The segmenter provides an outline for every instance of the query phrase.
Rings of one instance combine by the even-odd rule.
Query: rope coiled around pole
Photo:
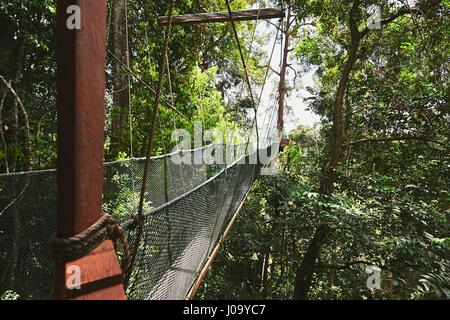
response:
[[[122,244],[124,253],[123,259],[121,265],[122,270],[126,271],[130,262],[131,254],[128,242],[123,229],[119,222],[107,214],[103,214],[97,222],[87,229],[77,235],[70,237],[54,237],[50,239],[49,246],[50,254],[55,262],[65,263],[74,261],[87,255],[106,240],[112,240],[117,253],[119,241]]]

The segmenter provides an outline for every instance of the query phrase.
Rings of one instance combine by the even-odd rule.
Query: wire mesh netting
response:
[[[184,299],[223,231],[230,221],[260,170],[260,164],[249,164],[252,155],[244,157],[229,166],[222,164],[179,164],[173,161],[174,154],[151,158],[144,204],[145,217],[142,237],[127,291],[128,299]],[[56,170],[0,175],[0,293],[10,290],[14,291],[23,299],[50,299],[53,277],[53,265],[48,250],[48,240],[56,231]],[[123,161],[104,164],[104,186],[103,211],[110,214],[124,224],[131,247],[136,242],[136,232],[127,226],[136,213],[144,167],[144,159],[132,159]],[[209,146],[195,150],[185,151],[192,154],[213,147]],[[265,149],[270,153],[271,146]]]

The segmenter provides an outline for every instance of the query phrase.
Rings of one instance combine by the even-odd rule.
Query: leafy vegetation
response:
[[[197,296],[201,299],[450,299],[450,60],[450,4],[448,0],[389,1],[385,0],[294,0],[290,1],[269,1],[267,5],[290,5],[295,18],[290,35],[292,68],[300,77],[305,71],[315,70],[315,86],[306,88],[310,95],[305,101],[310,111],[320,115],[322,121],[314,128],[301,126],[289,133],[290,143],[281,154],[278,174],[259,178]],[[56,163],[55,53],[53,29],[56,9],[53,1],[9,0],[0,3],[0,155],[0,172],[54,168]],[[163,100],[159,112],[154,155],[166,153],[174,147],[171,137],[174,128],[193,130],[192,122],[200,121],[205,129],[245,128],[250,125],[248,92],[240,93],[244,81],[239,53],[229,24],[210,24],[174,28],[170,44],[169,73],[165,78]],[[163,33],[156,17],[167,13],[168,1],[108,0],[108,52],[106,64],[106,120],[105,161],[144,156],[153,95],[150,90],[156,80]],[[253,41],[254,23],[237,23],[254,87],[263,83],[267,54],[263,49],[266,40],[257,34]],[[226,10],[224,1],[177,0],[175,14]],[[104,201],[105,210],[113,207],[119,216],[127,216],[131,210],[129,198],[137,195],[129,189]],[[367,27],[367,7],[375,4],[382,10],[381,28],[373,30]],[[374,265],[381,269],[381,289],[372,290],[367,287],[367,268]],[[233,9],[246,8],[256,3],[250,0],[234,0]],[[17,293],[6,291],[0,299],[19,299]],[[126,177],[116,174],[112,183],[125,184]],[[301,88],[298,84],[289,84],[290,92]],[[133,76],[123,67],[128,64]]]
[[[200,293],[200,298],[341,299],[448,299],[450,266],[449,227],[450,211],[449,176],[449,54],[448,37],[450,29],[448,3],[437,1],[417,1],[413,10],[400,0],[394,6],[386,1],[295,1],[294,6],[297,10],[297,25],[314,25],[299,30],[295,55],[306,68],[316,67],[316,88],[307,88],[313,97],[307,100],[310,108],[322,116],[320,129],[313,130],[300,127],[291,134],[291,143],[281,156],[283,172],[276,176],[261,178],[241,213],[241,218],[233,230]],[[365,10],[369,4],[380,5],[384,20],[381,30],[371,31],[365,25]],[[375,265],[382,269],[381,290],[368,290],[366,267]]]

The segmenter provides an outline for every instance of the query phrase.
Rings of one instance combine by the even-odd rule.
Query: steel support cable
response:
[[[195,295],[209,268],[212,264],[220,249],[223,245],[226,237],[229,231],[239,216],[239,212],[243,206],[247,197],[252,189],[252,182],[249,182],[250,184],[249,188],[243,196],[237,209],[231,220],[228,224],[224,232],[220,235],[220,239],[218,243],[212,252],[208,259],[199,276],[191,288],[187,296],[187,299],[193,299],[194,295]],[[239,170],[238,177],[234,189],[231,204],[235,201],[242,170],[242,166],[239,166]],[[255,163],[253,171],[253,177],[254,177],[257,165]],[[231,210],[232,210],[233,206],[231,205],[228,211],[227,216],[229,215]],[[257,148],[256,152],[259,152],[259,149]],[[271,114],[275,114],[274,112]]]
[[[256,152],[258,152],[259,143],[258,124],[257,120],[258,112],[257,108],[253,94],[252,88],[248,72],[247,65],[241,45],[234,20],[229,0],[225,0],[230,18],[231,24],[236,41],[244,71],[245,80],[246,80],[255,115],[253,119],[252,127],[256,126],[256,130],[257,148]],[[242,167],[239,167],[239,172],[235,187],[233,192],[232,201],[233,202],[236,196],[237,186],[241,177]],[[248,150],[248,146],[250,142],[250,136],[247,140],[247,146],[246,144],[245,154]],[[256,26],[254,31],[256,33]],[[259,159],[258,154],[257,155],[257,159]]]
[[[200,274],[187,296],[187,299],[192,299],[195,294],[213,261],[224,241],[227,234],[237,217],[239,212],[243,205],[251,188],[244,194],[239,206],[231,221],[228,225],[224,233],[220,236],[220,240],[219,242],[208,259]],[[258,105],[256,105],[251,92],[251,84],[250,84],[246,67],[245,60],[243,56],[236,30],[232,16],[228,0],[226,0],[233,26],[233,27],[243,63],[247,82],[248,83],[255,112],[252,128],[257,122],[257,109],[258,109],[268,76],[269,71],[275,48],[279,30],[277,28],[277,34],[275,38],[266,73],[260,95]],[[236,197],[239,183],[241,178],[242,166],[239,166],[239,171],[235,186],[234,187],[232,198],[232,203],[234,202]],[[253,177],[255,176],[255,172],[258,164],[254,164]],[[231,205],[226,216],[228,216],[233,207]],[[259,143],[258,141],[256,152],[259,152]],[[249,138],[247,142],[247,149],[249,142]],[[271,117],[273,117],[274,113],[273,111]],[[257,126],[256,129],[258,131]]]
[[[227,224],[223,232],[219,235],[219,239],[216,245],[209,256],[206,262],[203,266],[200,272],[198,277],[191,287],[186,297],[187,300],[192,300],[213,263],[217,255],[224,244],[226,238],[232,227],[238,218],[240,212],[243,207],[248,196],[251,192],[254,185],[249,185],[249,187],[243,196],[240,202],[233,215]],[[268,165],[264,165],[265,168]]]
[[[210,239],[209,244],[210,242],[210,248],[213,244],[213,238],[215,234],[218,222],[221,216],[221,212],[223,207],[224,199],[225,193],[224,195],[224,190],[223,191],[222,189],[222,194],[220,198],[220,205],[218,206],[217,213],[217,217],[216,217],[214,225],[211,231]],[[228,176],[228,164],[225,164],[224,173],[224,180],[222,185],[223,189],[225,188],[226,183]],[[202,118],[203,126],[205,126],[204,121],[204,109],[203,105],[201,105],[202,113]],[[256,26],[252,36],[251,45],[250,49],[251,48],[253,47],[253,42],[256,30]],[[210,80],[215,84],[215,80],[211,77],[207,71],[205,73]],[[228,99],[228,100],[232,101],[231,99],[225,91],[224,94]],[[259,16],[259,10],[258,12],[258,18]],[[252,95],[252,99],[254,103],[253,97]],[[242,95],[242,91],[241,89],[241,93]]]
[[[222,212],[225,196],[225,187],[227,182],[228,172],[228,167],[226,163],[225,165],[224,180],[222,186],[221,198],[220,203],[217,210],[217,217],[215,221],[214,225],[212,229],[209,245],[210,249],[209,248],[208,254],[210,253],[209,250],[210,251],[213,244],[213,238],[216,231],[217,225],[221,215],[221,210]]]
[[[256,34],[257,27],[259,22],[260,10],[260,8],[259,8],[254,28],[250,42],[249,49],[249,53],[247,54],[251,55],[253,50],[253,45]],[[242,97],[244,86],[244,82],[241,86],[238,99],[239,101]],[[261,7],[260,4],[259,7]]]
[[[256,105],[253,97],[251,84],[249,78],[247,67],[240,43],[239,37],[237,31],[229,2],[229,0],[225,0],[233,29],[236,40],[244,69],[244,72],[251,97],[255,113],[252,125],[252,127],[256,126],[257,144],[257,164],[259,161],[259,153],[258,155],[259,147],[259,136],[257,122],[257,110],[258,106]],[[273,53],[272,51],[268,67],[267,68],[267,74],[270,67],[271,60],[273,57]],[[250,137],[248,137],[245,153],[247,153],[250,140]],[[234,200],[236,195],[237,188],[235,188],[232,199]],[[241,170],[239,170],[238,178],[237,181],[239,182],[241,174]],[[265,79],[262,90],[264,89],[265,83],[268,80],[266,76]],[[276,44],[276,38],[274,42],[273,50],[274,51]],[[256,164],[254,170],[254,175],[256,170]],[[278,28],[277,33],[278,35]],[[261,95],[262,97],[262,92]]]
[[[175,101],[173,91],[171,76],[170,71],[169,57],[167,51],[166,53],[166,59],[167,69],[168,83],[171,101],[173,108],[175,104]],[[181,168],[182,164],[181,164],[177,167],[179,167],[181,180],[182,180],[183,190],[186,191],[185,184],[182,167]],[[176,120],[174,117],[173,119],[173,127],[176,132],[177,130]],[[176,145],[176,150],[179,151],[181,150],[178,147],[178,142]]]
[[[271,52],[269,60],[264,79],[262,88],[259,96],[257,108],[258,109],[260,105],[262,97],[263,94],[270,69],[271,62],[273,58],[279,33],[279,28],[277,28],[277,32],[276,33],[274,43]],[[281,26],[282,19],[280,19],[279,25]]]
[[[172,18],[175,0],[171,0],[169,5],[168,16],[168,23],[164,31],[164,37],[161,58],[159,63],[158,78],[155,95],[153,103],[152,116],[150,129],[148,133],[146,156],[139,203],[137,215],[135,217],[135,224],[137,227],[137,235],[129,265],[129,269],[126,276],[124,286],[127,287],[131,276],[138,252],[143,231],[143,222],[144,218],[143,213],[143,208],[149,168],[150,157],[153,150],[156,125],[157,123],[157,117],[161,96],[163,82],[166,65],[166,55],[168,50],[170,37],[172,26]]]
[[[148,89],[149,89],[152,94],[156,96],[156,92],[154,88],[148,83],[142,79],[142,78],[129,68],[113,53],[108,49],[107,51],[111,56],[111,57],[122,65],[127,71],[129,73],[138,81],[142,84]],[[162,98],[161,99],[162,105],[172,110],[182,117],[183,118],[195,128],[195,124],[185,115],[180,111],[171,105],[166,99]]]
[[[270,66],[273,58],[276,46],[276,44],[279,32],[280,29],[278,27],[277,29],[274,41],[268,63],[263,83],[258,100],[258,103],[256,107],[256,111],[258,111],[259,108],[261,103],[263,93],[267,82],[268,76],[270,70]],[[279,25],[281,26],[282,19],[280,19]],[[259,149],[259,144],[258,147]]]
[[[249,90],[250,95],[252,102],[255,114],[254,118],[253,123],[255,123],[257,118],[257,110],[248,73],[248,71],[244,56],[242,50],[234,21],[231,10],[228,0],[226,0],[229,13],[234,33],[240,54],[241,59],[244,69],[244,73]],[[241,167],[239,167],[239,172],[235,187],[233,193],[232,199],[232,203],[235,198],[237,189],[241,174]],[[216,225],[219,217],[218,217],[212,232],[211,241],[214,234]],[[246,151],[247,153],[248,146],[250,139],[250,137],[247,142]],[[225,168],[225,178],[227,171]],[[258,141],[258,132],[256,132],[257,136]],[[223,197],[221,203],[223,204]],[[229,211],[227,215],[229,215]],[[256,33],[256,26],[255,31]]]
[[[167,68],[166,69],[167,71],[168,83],[170,98],[170,102],[173,110],[174,108],[175,110],[175,101],[173,91],[171,74],[170,73],[170,68],[168,52],[166,52],[166,56],[165,56]],[[176,119],[175,118],[171,118],[173,119],[173,124],[174,130],[177,130],[176,121]]]
[[[234,35],[237,45],[241,60],[244,70],[244,75],[249,91],[250,96],[255,114],[254,121],[255,124],[256,122],[256,130],[257,142],[259,139],[257,127],[257,111],[251,84],[250,80],[247,66],[240,41],[239,38],[234,19],[229,0],[225,0],[229,15]],[[248,148],[248,142],[247,144],[247,150]]]
[[[256,125],[257,125],[256,119],[257,115],[257,112],[260,106],[262,98],[263,93],[268,79],[268,75],[270,71],[270,66],[273,59],[274,54],[276,46],[276,44],[280,29],[278,27],[277,30],[274,42],[272,48],[267,67],[266,66],[266,71],[262,87],[261,88],[260,95],[259,93],[258,103],[256,107],[256,114],[254,119],[252,123],[252,127]],[[282,18],[279,23],[281,26],[282,20]],[[255,130],[258,130],[257,126]],[[259,148],[259,142],[258,144],[258,150]]]
[[[258,111],[262,97],[263,91],[265,87],[268,77],[269,69],[270,71],[270,66],[273,56],[274,50],[276,46],[276,39],[275,39],[273,48],[272,49],[271,57],[270,57],[268,66],[266,71],[266,75],[264,80],[263,85],[261,89],[260,96],[256,110]],[[257,126],[256,117],[253,119],[252,126],[252,127],[256,125],[256,130],[258,130]],[[257,149],[259,149],[259,141],[258,144]],[[247,145],[249,142],[248,140]]]

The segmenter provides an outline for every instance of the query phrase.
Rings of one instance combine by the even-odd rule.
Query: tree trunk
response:
[[[128,74],[119,61],[114,58],[112,64],[113,76],[113,105],[111,115],[111,128],[110,135],[111,143],[108,155],[109,160],[116,159],[120,151],[124,151],[127,145],[126,132],[126,126],[128,118],[129,91]],[[129,55],[127,47],[125,5],[125,0],[113,0],[111,4],[112,22],[112,42],[114,55],[124,64],[129,66]]]
[[[7,96],[8,91],[1,83],[0,85],[0,136],[2,144],[3,153],[4,161],[4,170],[1,166],[0,168],[2,173],[3,172],[9,173],[10,172],[9,168],[8,155],[8,148],[5,137],[4,133],[3,116],[3,108],[5,100]]]
[[[282,61],[280,72],[280,78],[278,92],[279,90],[279,98],[278,117],[277,128],[280,135],[282,137],[284,133],[284,124],[285,102],[287,90],[286,85],[286,76],[288,64],[289,50],[290,31],[291,17],[291,9],[288,9],[286,23],[284,31],[283,30],[285,40],[284,45]]]
[[[343,105],[345,93],[352,68],[357,59],[357,53],[360,40],[358,38],[351,46],[348,53],[348,57],[341,74],[341,76],[334,103],[332,119],[333,124],[332,128],[330,153],[329,160],[323,170],[323,178],[321,182],[321,188],[320,192],[325,195],[329,195],[334,191],[334,187],[337,177],[336,170],[342,158],[344,141],[343,110]]]
[[[321,194],[325,195],[329,195],[334,191],[334,187],[337,177],[335,170],[342,158],[343,150],[343,114],[342,110],[344,97],[350,73],[355,62],[358,45],[358,43],[349,50],[349,56],[342,72],[341,78],[335,100],[333,112],[332,146],[329,161],[325,167],[322,181],[321,182]],[[326,225],[322,225],[317,228],[314,236],[310,243],[304,258],[296,274],[296,279],[294,293],[294,299],[306,299],[309,292],[312,278],[316,262],[319,256],[322,245],[327,235],[327,230]]]
[[[320,193],[324,195],[329,195],[334,192],[335,183],[337,179],[336,169],[342,159],[344,140],[343,111],[343,106],[345,94],[352,69],[358,57],[357,54],[361,38],[361,34],[358,29],[358,11],[361,0],[355,0],[350,13],[349,22],[351,34],[351,42],[348,51],[348,56],[343,68],[341,74],[333,106],[332,120],[333,124],[331,135],[331,144],[329,160],[323,170],[323,176],[320,188]],[[321,224],[316,230],[300,266],[297,270],[294,292],[294,299],[307,299],[309,293],[316,262],[320,254],[321,247],[328,235],[328,229],[325,224]]]
[[[326,225],[322,224],[316,230],[315,234],[312,239],[307,250],[299,267],[296,272],[295,284],[294,291],[294,300],[306,300],[308,296],[310,289],[316,261],[319,255],[321,247],[327,235],[327,229]]]

